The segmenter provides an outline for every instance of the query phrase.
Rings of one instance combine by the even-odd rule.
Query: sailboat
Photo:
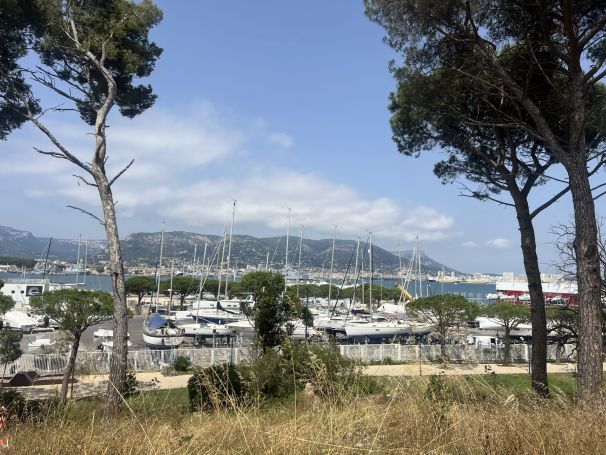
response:
[[[156,313],[152,313],[144,323],[143,330],[143,339],[147,347],[151,349],[170,349],[179,347],[183,341],[184,330],[180,328],[172,321],[164,318]],[[164,238],[164,223],[163,223],[161,235],[159,261],[157,280],[156,300],[159,300],[160,290],[160,279],[162,268],[162,258]]]

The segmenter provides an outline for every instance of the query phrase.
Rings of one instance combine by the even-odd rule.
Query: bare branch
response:
[[[103,226],[105,226],[105,224],[103,220],[97,216],[90,212],[86,210],[75,206],[67,205],[66,207],[76,210],[88,215],[96,220]]]
[[[570,186],[568,186],[556,194],[554,196],[538,207],[532,212],[530,214],[530,218],[532,219],[541,212],[553,204],[570,190]]]
[[[115,181],[125,173],[131,166],[134,162],[134,159],[132,159],[114,178],[113,177],[109,183],[110,188],[111,187]]]
[[[88,181],[83,177],[79,175],[73,174],[74,177],[78,179],[84,183],[89,186],[96,187],[98,187],[98,185],[94,183],[92,183]]]

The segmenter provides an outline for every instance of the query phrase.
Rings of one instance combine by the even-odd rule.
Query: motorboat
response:
[[[12,310],[5,313],[3,319],[3,323],[5,328],[9,328],[13,330],[20,330],[26,333],[32,333],[33,330],[38,327],[38,320],[28,315],[26,312],[17,310]]]
[[[37,335],[36,338],[28,343],[28,352],[33,353],[46,353],[53,352],[57,341],[46,334],[44,335]]]
[[[179,347],[183,341],[185,330],[176,325],[173,321],[168,320],[156,313],[154,313],[144,322],[143,333],[143,339],[147,347],[151,349],[171,349]]]
[[[208,338],[215,336],[228,336],[233,335],[233,330],[226,325],[220,324],[215,324],[211,323],[207,324],[189,323],[191,324],[179,324],[178,327],[182,329],[184,336],[194,337],[198,336]]]
[[[113,348],[113,340],[114,342],[113,334],[113,330],[109,329],[100,328],[93,333],[93,340],[96,346],[100,347],[100,350],[107,352],[111,352]],[[127,333],[127,347],[131,347],[133,343],[130,339],[130,335]]]

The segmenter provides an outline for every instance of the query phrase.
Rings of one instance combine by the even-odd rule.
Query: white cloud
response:
[[[476,248],[479,246],[476,242],[472,241],[466,241],[461,244],[462,247],[467,248]]]
[[[440,213],[436,210],[428,207],[420,206],[409,213],[402,223],[404,226],[416,228],[429,231],[439,231],[449,229],[454,225],[454,218]]]
[[[490,240],[489,240],[484,243],[488,246],[494,248],[503,249],[508,248],[510,243],[508,239],[502,238],[498,238]]]
[[[294,144],[294,139],[289,135],[285,133],[280,132],[276,132],[271,134],[267,138],[267,142],[271,144],[275,144],[280,146],[284,148],[289,148]]]
[[[226,224],[231,218],[232,200],[237,200],[237,223],[267,230],[281,230],[286,223],[288,207],[293,209],[292,225],[304,224],[306,232],[328,233],[336,223],[339,235],[359,236],[370,230],[381,238],[413,242],[418,234],[420,241],[433,241],[453,237],[454,218],[427,206],[409,207],[405,211],[393,200],[387,197],[367,198],[352,186],[336,182],[318,173],[303,172],[272,164],[271,153],[263,150],[268,141],[287,148],[293,144],[293,138],[283,133],[267,134],[267,127],[255,121],[237,123],[204,103],[186,113],[180,110],[173,114],[157,108],[133,120],[118,118],[112,120],[108,133],[109,174],[113,175],[134,157],[134,164],[113,187],[119,217],[141,217],[171,220],[174,226],[197,227],[201,230]],[[79,170],[70,163],[22,151],[10,154],[14,169],[37,173],[27,191],[28,196],[39,198],[60,196],[61,205],[69,204],[78,205],[98,213],[99,198],[96,189],[85,185],[71,176]],[[52,127],[71,149],[83,157],[89,156],[93,143],[86,129],[77,129],[78,123],[56,123]],[[29,134],[44,146],[44,138]],[[47,173],[47,166],[54,171]]]

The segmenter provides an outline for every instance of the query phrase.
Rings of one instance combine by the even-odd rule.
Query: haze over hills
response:
[[[230,265],[242,267],[247,265],[264,267],[268,260],[270,267],[282,268],[285,262],[286,238],[282,237],[258,238],[246,235],[233,235]],[[178,231],[164,233],[164,258],[176,258],[178,262],[192,262],[195,251],[198,262],[202,262],[206,243],[206,262],[217,264],[217,257],[221,257],[223,242],[221,236]],[[29,232],[0,226],[0,255],[37,259],[44,257],[50,239],[43,237],[36,237]],[[160,232],[152,233],[132,233],[122,240],[123,255],[127,265],[155,265],[159,256]],[[323,239],[319,240],[303,239],[301,250],[301,267],[330,269],[332,239]],[[335,243],[334,270],[345,270],[349,265],[353,271],[355,263],[356,249],[356,241],[337,239]],[[373,244],[373,269],[379,273],[387,273],[397,270],[400,261],[397,255]],[[77,255],[78,241],[53,239],[49,258],[75,262]],[[105,240],[88,240],[89,264],[106,258]],[[421,267],[424,273],[435,273],[442,270],[451,271],[454,270],[422,254]],[[291,266],[297,266],[299,254],[299,237],[289,237],[288,259]],[[368,271],[368,245],[360,241],[358,261]],[[401,264],[406,267],[409,263],[413,251],[408,250],[401,253]],[[224,256],[226,261],[228,253],[228,243],[226,243]],[[82,243],[80,255],[84,255],[84,247]]]

